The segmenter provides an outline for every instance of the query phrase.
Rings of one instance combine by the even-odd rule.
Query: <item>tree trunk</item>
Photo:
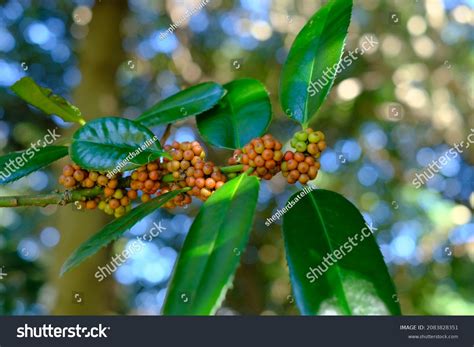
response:
[[[102,250],[76,268],[59,278],[59,269],[69,255],[82,243],[103,227],[109,218],[100,211],[78,211],[73,204],[60,208],[56,215],[58,228],[61,234],[61,240],[54,252],[54,263],[51,268],[50,281],[56,292],[56,300],[51,313],[56,314],[79,315],[83,314],[96,315],[112,313],[116,305],[113,284],[111,278],[98,283],[94,276],[98,266],[103,266],[110,261],[106,248]],[[82,75],[82,79],[73,96],[74,102],[81,110],[87,121],[106,115],[120,114],[118,109],[116,81],[116,71],[125,58],[122,49],[122,38],[120,34],[120,24],[127,11],[126,1],[105,1],[97,2],[93,10],[93,17],[89,25],[88,35],[83,41],[78,49],[79,67]]]

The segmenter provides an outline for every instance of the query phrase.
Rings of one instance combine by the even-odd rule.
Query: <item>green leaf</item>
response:
[[[11,86],[11,88],[17,95],[30,104],[38,108],[49,115],[56,115],[65,121],[70,122],[75,122],[81,124],[85,124],[85,120],[83,118],[79,109],[60,96],[53,94],[51,90],[40,86],[30,77],[24,77]]]
[[[341,72],[342,66],[337,66],[341,59],[351,17],[352,0],[331,0],[314,15],[298,34],[291,48],[287,59],[284,65],[280,82],[280,98],[282,107],[289,117],[307,126],[311,117],[316,114],[329,92],[335,79],[336,72]]]
[[[264,87],[259,81],[250,79],[235,80],[223,86],[227,91],[227,93],[217,106],[197,117],[197,125],[202,136],[210,143],[218,147],[233,149],[240,148],[254,138],[264,134],[270,123],[272,116],[271,106],[268,94]]]
[[[136,168],[160,157],[165,156],[169,156],[166,152],[162,151],[159,141],[149,129],[140,124],[128,119],[113,117],[105,117],[89,122],[74,133],[70,153],[72,160],[83,168],[101,171],[112,171],[117,168],[120,172]]]
[[[301,312],[306,315],[325,314],[342,314],[349,315],[390,314],[397,315],[401,314],[395,289],[374,236],[356,207],[342,196],[334,192],[318,189],[306,194],[299,192],[293,195],[289,200],[286,207],[289,208],[283,216],[283,229],[287,260],[292,284],[297,304]]]
[[[68,147],[62,146],[48,146],[46,147],[38,148],[34,147],[23,151],[15,152],[10,153],[4,156],[0,157],[0,185],[3,185],[19,179],[52,163],[68,154]]]
[[[163,124],[170,123],[192,116],[197,115],[212,108],[221,99],[225,92],[221,85],[213,82],[205,82],[181,91],[159,102],[151,108],[138,117],[136,120],[147,127],[151,127]]]
[[[177,190],[166,193],[138,206],[130,211],[129,213],[107,224],[105,227],[79,246],[70,256],[63,265],[60,272],[60,276],[75,267],[107,245],[111,242],[117,239],[128,230],[132,228],[137,223],[148,215],[179,194],[185,192],[186,188],[182,190]]]
[[[221,303],[238,265],[240,256],[244,249],[248,239],[251,228],[259,191],[259,182],[255,176],[249,176],[243,174],[231,180],[213,194],[202,207],[189,231],[177,262],[164,306],[163,314],[172,315],[212,315]]]

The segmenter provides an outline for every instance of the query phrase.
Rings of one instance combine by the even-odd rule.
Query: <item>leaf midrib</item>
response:
[[[317,41],[317,43],[315,46],[315,51],[317,51],[320,45],[321,41],[321,33],[324,32],[324,28],[326,27],[327,20],[331,11],[333,7],[331,2],[329,6],[326,16],[325,16],[323,25],[321,27]],[[308,108],[309,97],[310,96],[306,95],[304,107],[303,124],[306,125],[309,119]],[[314,69],[316,63],[315,59],[312,59],[311,67],[311,71],[309,75],[309,81],[312,82],[312,77]]]
[[[230,111],[230,117],[232,125],[232,129],[233,133],[234,141],[235,148],[241,148],[239,135],[238,131],[237,126],[236,114],[232,105],[232,102],[228,102],[228,104]]]
[[[128,150],[129,153],[133,152],[139,149],[140,149],[143,144],[143,143],[136,146],[129,145],[127,144],[105,143],[83,140],[74,140],[75,143],[82,143],[85,145],[89,144],[98,145],[105,147],[114,148],[122,150]],[[141,150],[140,154],[141,153],[151,152],[153,154],[157,154],[165,152],[157,148],[156,150],[150,149],[151,145],[144,150]]]

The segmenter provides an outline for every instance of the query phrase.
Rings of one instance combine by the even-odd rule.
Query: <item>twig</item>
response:
[[[171,133],[171,123],[168,123],[166,127],[164,132],[160,140],[160,144],[163,145],[166,141]]]
[[[64,205],[78,201],[84,201],[88,198],[95,197],[102,194],[103,190],[100,186],[90,189],[67,190],[63,192],[45,194],[20,196],[0,197],[0,207],[10,207],[33,206],[40,206],[44,207],[51,204],[60,205]]]

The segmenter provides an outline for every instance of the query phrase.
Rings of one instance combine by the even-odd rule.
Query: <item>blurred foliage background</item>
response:
[[[379,44],[357,59],[337,77],[336,83],[317,120],[310,125],[327,133],[329,148],[321,159],[323,172],[315,182],[318,187],[334,190],[348,197],[363,211],[365,218],[377,228],[375,234],[396,285],[403,314],[474,315],[474,223],[472,214],[474,203],[474,150],[465,150],[418,190],[411,182],[416,174],[474,131],[473,105],[474,65],[474,2],[470,0],[356,0],[345,51],[356,49],[367,35],[373,35]],[[199,6],[201,0],[87,0],[61,1],[6,0],[0,3],[0,155],[26,148],[49,130],[59,126],[65,139],[72,131],[72,125],[43,115],[20,100],[6,88],[26,74],[77,104],[88,119],[108,115],[119,115],[132,119],[156,102],[188,86],[211,79],[223,84],[235,78],[256,77],[266,85],[273,103],[274,121],[269,131],[286,142],[298,126],[287,119],[277,100],[280,70],[295,36],[311,15],[327,1],[281,0],[212,0],[188,19],[185,12]],[[57,271],[71,251],[108,221],[98,212],[82,212],[71,206],[63,207],[0,209],[0,314],[159,314],[174,262],[200,204],[195,202],[189,208],[158,212],[134,226],[123,238],[60,280]],[[252,236],[233,284],[218,314],[298,314],[291,292],[279,223],[267,228],[263,222],[282,206],[297,187],[288,187],[280,176],[262,184]],[[93,278],[98,266],[105,266],[112,256],[160,220],[167,230],[124,264],[104,283]],[[59,164],[0,188],[0,196],[56,190]],[[200,139],[189,119],[174,126],[169,141]],[[231,152],[207,147],[210,159],[223,163]],[[173,33],[161,40],[159,35],[181,19],[185,19]]]

